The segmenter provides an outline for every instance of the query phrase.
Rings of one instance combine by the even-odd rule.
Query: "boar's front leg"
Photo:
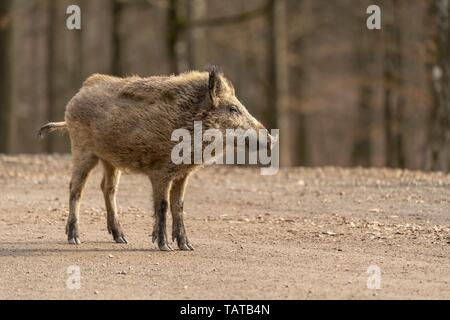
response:
[[[166,226],[166,222],[168,207],[169,192],[170,188],[171,182],[165,175],[160,173],[156,174],[149,175],[152,183],[153,191],[153,197],[155,217],[155,222],[152,235],[152,242],[157,241],[159,249],[162,251],[171,251],[172,249],[169,245],[167,239]]]
[[[172,233],[172,239],[177,241],[177,244],[180,250],[194,250],[193,246],[189,242],[186,233],[183,218],[184,211],[183,210],[185,189],[187,184],[188,178],[187,176],[173,181],[171,189],[170,198],[170,203],[172,215],[173,224]]]

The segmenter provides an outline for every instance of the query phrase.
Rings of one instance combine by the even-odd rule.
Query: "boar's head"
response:
[[[240,129],[245,131],[250,130],[256,133],[256,139],[258,143],[258,148],[263,146],[259,142],[259,130],[266,129],[259,121],[252,116],[246,108],[235,95],[235,90],[231,82],[219,71],[217,67],[210,67],[208,81],[208,94],[206,98],[204,112],[202,121],[204,129],[217,129],[226,135],[226,129]],[[268,133],[267,138],[267,144],[263,147],[270,149],[274,139]]]

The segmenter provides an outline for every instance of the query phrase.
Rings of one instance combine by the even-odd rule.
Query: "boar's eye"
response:
[[[234,105],[230,105],[232,106],[228,106],[230,107],[228,108],[230,112],[235,113],[239,113],[239,112],[238,108]]]

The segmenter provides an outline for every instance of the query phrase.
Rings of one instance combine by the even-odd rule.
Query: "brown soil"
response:
[[[99,166],[90,178],[82,203],[81,224],[81,246],[68,245],[64,231],[68,208],[68,190],[70,167],[70,156],[0,156],[0,299],[237,299],[347,299],[450,298],[450,175],[382,169],[298,168],[281,170],[276,176],[260,176],[258,169],[224,167],[211,167],[198,172],[191,178],[185,202],[187,231],[196,251],[159,252],[150,240],[152,226],[151,185],[145,176],[123,175],[118,199],[122,224],[128,236],[129,245],[115,244],[107,232],[102,194],[99,187],[101,172]],[[375,265],[381,269],[381,290],[367,289],[367,267]],[[68,276],[67,268],[72,265],[80,266],[81,289],[69,289],[66,284]]]

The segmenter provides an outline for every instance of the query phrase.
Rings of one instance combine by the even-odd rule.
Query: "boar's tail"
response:
[[[42,138],[45,135],[54,131],[65,130],[67,130],[67,127],[66,122],[51,122],[46,124],[41,127],[38,133],[38,136]]]

